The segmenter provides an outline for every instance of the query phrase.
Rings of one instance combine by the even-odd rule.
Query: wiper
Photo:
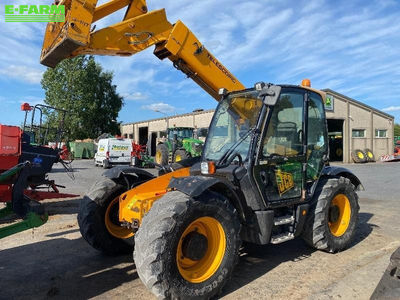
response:
[[[227,150],[217,163],[216,165],[217,167],[223,165],[223,164],[231,155],[235,150],[250,134],[255,131],[255,128],[250,128],[245,134],[228,149]]]

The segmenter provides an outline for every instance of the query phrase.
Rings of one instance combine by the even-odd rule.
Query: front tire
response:
[[[342,177],[337,178],[321,178],[317,188],[314,194],[314,199],[315,203],[311,206],[309,215],[306,221],[305,228],[303,234],[303,238],[309,246],[328,252],[337,252],[345,249],[349,247],[354,237],[358,221],[358,212],[359,210],[358,197],[352,184],[349,179]]]
[[[78,224],[83,238],[94,248],[108,255],[118,255],[131,253],[133,249],[133,232],[129,229],[120,226],[118,219],[118,197],[127,190],[125,187],[108,178],[104,178],[94,184],[91,189],[84,197],[81,201],[78,214]]]
[[[169,156],[169,152],[168,147],[164,144],[158,144],[156,148],[155,162],[163,166],[168,164]]]
[[[226,199],[220,195],[212,192],[207,192],[195,200],[177,190],[168,193],[154,203],[148,214],[144,217],[141,226],[135,236],[135,245],[134,258],[139,276],[143,282],[158,298],[191,299],[195,298],[208,299],[217,295],[230,277],[238,259],[239,248],[241,243],[239,235],[240,225],[236,211]]]

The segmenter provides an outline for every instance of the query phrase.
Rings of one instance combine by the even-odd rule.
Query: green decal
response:
[[[22,5],[5,5],[5,22],[65,22],[65,5],[32,5],[24,4]]]

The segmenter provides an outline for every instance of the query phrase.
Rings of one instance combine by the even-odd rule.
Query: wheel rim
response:
[[[161,151],[157,151],[156,154],[156,158],[155,156],[156,163],[160,164],[161,163],[162,155]]]
[[[350,223],[351,213],[351,209],[350,202],[347,196],[343,194],[339,194],[334,197],[331,203],[329,211],[329,220],[328,224],[331,232],[333,236],[339,237],[343,235],[346,231]]]
[[[358,152],[357,155],[360,159],[363,159],[364,158],[364,154],[362,152]]]
[[[368,157],[372,159],[373,158],[373,154],[370,152],[366,153],[368,154]]]
[[[182,235],[178,243],[176,260],[178,269],[182,277],[189,282],[194,283],[200,283],[205,281],[211,277],[218,269],[221,264],[225,254],[226,246],[226,238],[224,230],[220,222],[214,218],[208,217],[202,217],[197,219],[188,226]],[[206,238],[207,244],[205,252],[199,260],[193,260],[186,256],[185,250],[183,247],[188,235],[193,233],[204,236]]]
[[[119,203],[119,197],[116,197],[109,205],[107,208],[105,215],[105,225],[109,233],[113,236],[120,239],[126,239],[131,237],[134,235],[131,229],[120,226],[120,223],[118,219]]]
[[[182,160],[182,158],[180,154],[177,154],[175,157],[175,161],[177,162]]]

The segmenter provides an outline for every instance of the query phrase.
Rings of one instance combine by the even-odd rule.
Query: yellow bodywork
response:
[[[186,167],[163,175],[148,181],[126,192],[119,197],[119,219],[121,223],[126,222],[133,224],[134,229],[139,227],[145,214],[149,211],[155,201],[165,194],[169,183],[172,178],[185,177],[190,175],[189,172],[190,168]]]
[[[145,0],[112,0],[97,7],[97,0],[63,0],[58,5],[65,5],[66,19],[65,23],[48,23],[41,54],[41,63],[50,67],[54,67],[64,59],[82,54],[128,56],[133,55],[150,47],[155,46],[154,54],[161,59],[167,58],[171,60],[176,68],[183,72],[217,100],[219,100],[218,91],[222,87],[229,91],[240,90],[245,88],[200,42],[196,37],[181,21],[171,24],[167,19],[164,9],[148,12]],[[127,7],[123,21],[95,31],[95,22],[125,7]]]

